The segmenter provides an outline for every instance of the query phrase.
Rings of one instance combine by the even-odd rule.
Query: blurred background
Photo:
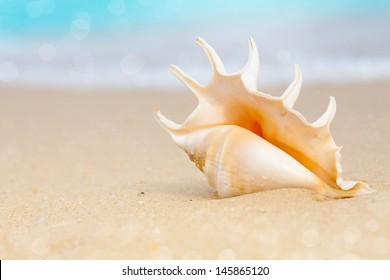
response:
[[[303,71],[304,83],[330,83],[390,79],[390,1],[386,0],[289,0],[275,1],[271,0],[243,1],[169,0],[165,1],[145,0],[0,0],[0,85],[21,85],[95,87],[162,88],[178,88],[182,86],[167,69],[169,64],[175,64],[203,83],[207,82],[210,72],[207,59],[195,42],[195,38],[200,36],[215,48],[225,63],[227,71],[233,72],[238,70],[245,64],[247,57],[247,38],[253,36],[260,52],[261,71],[259,85],[269,85],[289,82],[293,77],[291,64],[299,63]]]

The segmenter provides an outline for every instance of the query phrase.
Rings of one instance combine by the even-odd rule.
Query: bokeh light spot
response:
[[[40,0],[40,7],[43,14],[47,15],[52,13],[55,9],[55,1],[53,0]]]
[[[40,46],[38,53],[41,60],[46,61],[52,61],[55,57],[57,53],[57,51],[56,47],[51,44],[45,43]]]
[[[87,20],[82,18],[78,18],[74,20],[73,20],[70,26],[70,28],[69,30],[71,35],[75,38],[79,40],[83,39],[89,36],[90,30],[90,22]]]
[[[26,11],[29,17],[30,16],[32,18],[39,18],[42,14],[42,12],[39,1],[31,1],[27,4],[26,9]]]
[[[166,260],[173,259],[173,254],[171,248],[170,248],[167,246],[159,246],[153,253],[153,259],[164,260]]]
[[[359,229],[356,227],[352,226],[344,230],[343,234],[342,234],[345,241],[346,242],[350,244],[354,244],[360,239],[361,233]]]
[[[139,55],[132,54],[128,54],[122,58],[121,64],[121,68],[124,73],[131,76],[134,75],[138,74],[141,70],[145,63],[143,56]]]
[[[126,5],[124,1],[122,0],[111,0],[109,4],[108,5],[108,9],[110,13],[111,14],[115,16],[123,15],[124,14],[126,9]]]
[[[236,255],[234,251],[231,249],[224,249],[220,251],[218,255],[218,259],[223,260],[234,260],[236,259]]]
[[[92,20],[92,19],[91,15],[87,12],[81,12],[77,13],[77,14],[75,18],[80,19],[86,20],[90,25]]]
[[[29,17],[34,18],[38,18],[42,16],[43,15],[47,15],[52,13],[55,9],[55,4],[53,0],[33,0],[28,3],[26,7],[26,11]]]

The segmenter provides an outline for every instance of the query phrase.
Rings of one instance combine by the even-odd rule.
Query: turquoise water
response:
[[[318,1],[314,0],[288,1],[284,0],[280,1],[264,0],[231,1],[183,0],[179,1],[135,0],[126,1],[120,0],[109,1],[93,0],[40,0],[36,1],[20,0],[0,0],[0,29],[3,34],[19,34],[24,35],[30,32],[34,34],[45,34],[55,32],[65,32],[73,18],[79,13],[88,13],[92,19],[94,28],[102,30],[109,29],[109,21],[115,17],[122,17],[128,19],[130,24],[135,26],[150,25],[158,25],[197,24],[203,20],[216,23],[220,20],[242,20],[246,17],[279,18],[280,14],[291,8],[292,13],[299,11],[301,17],[346,15],[359,12],[370,13],[379,12],[390,9],[390,0],[354,0],[344,1],[336,0]]]
[[[285,82],[291,78],[291,63],[301,64],[307,82],[336,82],[363,79],[389,79],[390,72],[390,1],[376,1],[360,0],[338,1],[334,0],[322,1],[310,0],[282,1],[265,0],[255,1],[204,1],[106,0],[31,0],[0,0],[0,83],[54,84],[128,86],[132,87],[171,86],[179,85],[166,69],[170,63],[176,64],[205,83],[209,72],[206,59],[193,42],[200,35],[219,51],[229,71],[237,71],[245,62],[247,49],[245,40],[251,35],[257,42],[263,67],[262,80],[265,84]]]

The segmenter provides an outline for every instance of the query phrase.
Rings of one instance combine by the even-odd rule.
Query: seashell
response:
[[[331,96],[327,110],[319,119],[312,123],[308,122],[301,113],[293,109],[300,92],[302,81],[302,74],[298,65],[294,65],[295,78],[281,97],[275,97],[257,90],[257,79],[259,67],[259,59],[256,46],[252,38],[249,39],[249,60],[241,71],[231,74],[226,73],[222,62],[213,48],[202,39],[198,37],[197,42],[204,50],[208,56],[212,67],[212,80],[206,85],[199,84],[172,64],[169,69],[197,96],[199,103],[195,109],[181,125],[175,123],[166,118],[156,109],[154,113],[158,122],[168,132],[175,143],[187,153],[189,157],[206,176],[210,185],[215,188],[221,198],[229,197],[271,189],[299,187],[314,190],[329,197],[341,198],[374,192],[364,181],[343,181],[342,174],[340,147],[335,144],[329,128],[336,111],[336,100]]]

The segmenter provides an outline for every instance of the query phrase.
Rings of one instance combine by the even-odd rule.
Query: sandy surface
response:
[[[329,95],[335,95],[339,107],[332,128],[336,143],[343,146],[343,165],[346,179],[365,179],[377,192],[373,194],[349,199],[319,201],[317,195],[307,190],[293,189],[269,191],[228,199],[218,199],[214,190],[209,187],[204,176],[156,123],[152,116],[152,110],[157,104],[165,115],[179,122],[195,107],[196,101],[190,93],[159,95],[113,91],[109,94],[102,94],[105,90],[95,91],[16,89],[0,88],[0,259],[171,259],[216,259],[220,258],[255,259],[355,258],[390,259],[390,83],[305,87],[296,107],[312,121],[326,109]],[[282,94],[283,89],[270,89],[270,94]]]

